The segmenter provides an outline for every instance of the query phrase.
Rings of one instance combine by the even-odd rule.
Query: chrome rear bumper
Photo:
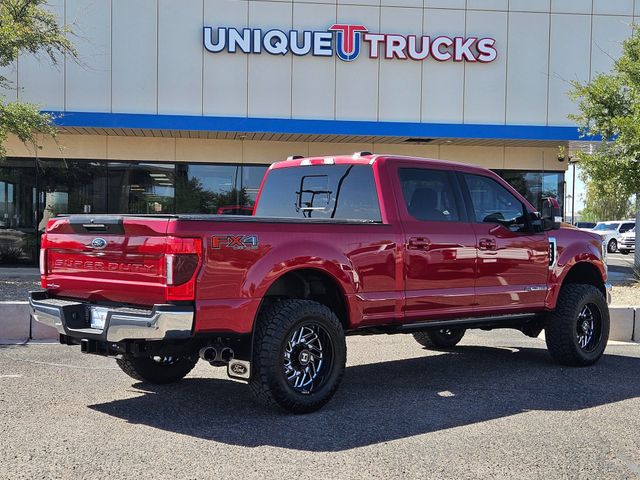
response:
[[[79,339],[89,339],[102,340],[115,343],[125,340],[150,340],[148,341],[183,339],[191,337],[194,319],[194,307],[167,305],[156,305],[150,310],[128,308],[108,307],[104,328],[100,329],[91,328],[89,320],[92,306],[99,306],[71,300],[49,298],[45,292],[31,292],[29,300],[32,317],[38,322],[56,328],[60,334]]]

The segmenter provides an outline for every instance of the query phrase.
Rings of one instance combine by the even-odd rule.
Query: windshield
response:
[[[618,225],[615,223],[599,223],[595,226],[594,230],[601,231],[612,230],[616,230]]]

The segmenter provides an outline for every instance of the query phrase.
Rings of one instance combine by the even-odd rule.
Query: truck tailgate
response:
[[[171,218],[165,217],[146,218],[142,217],[72,217],[51,220],[42,244],[41,261],[42,284],[52,295],[98,302],[112,302],[136,305],[150,305],[164,303],[166,299],[166,272],[167,228]]]

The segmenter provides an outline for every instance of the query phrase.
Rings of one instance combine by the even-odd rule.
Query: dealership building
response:
[[[61,213],[248,213],[267,166],[292,155],[315,156],[363,151],[446,159],[480,165],[495,170],[535,204],[543,193],[563,199],[567,162],[558,148],[583,148],[584,141],[568,116],[577,109],[567,94],[574,80],[585,81],[610,68],[640,11],[640,2],[626,0],[51,0],[49,7],[72,31],[78,59],[60,57],[57,64],[25,54],[0,73],[13,82],[13,87],[2,90],[6,100],[29,101],[54,114],[61,133],[54,139],[41,136],[37,149],[9,138],[6,159],[0,166],[0,250],[7,262],[17,255],[6,246],[21,248],[22,261],[27,261],[48,218]]]

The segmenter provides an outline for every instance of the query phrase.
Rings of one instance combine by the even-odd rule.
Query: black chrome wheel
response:
[[[322,385],[324,381],[331,373],[333,354],[333,345],[330,337],[326,331],[319,325],[311,323],[303,326],[292,332],[288,339],[284,352],[284,371],[288,384],[296,391],[307,395]]]
[[[562,286],[555,310],[547,315],[545,327],[545,337],[548,349],[554,359],[563,365],[582,366],[593,365],[603,354],[608,341],[610,321],[608,307],[603,292],[594,286],[583,284],[568,284]]]
[[[585,304],[581,310],[577,318],[576,329],[576,335],[579,347],[586,352],[592,351],[598,345],[602,331],[602,323],[598,308],[593,304]]]
[[[257,398],[270,405],[278,406],[287,411],[295,413],[305,413],[317,410],[329,401],[337,389],[343,376],[346,362],[346,346],[343,328],[335,314],[326,306],[310,300],[289,299],[276,302],[261,312],[254,337],[252,369],[252,374],[249,384]]]

